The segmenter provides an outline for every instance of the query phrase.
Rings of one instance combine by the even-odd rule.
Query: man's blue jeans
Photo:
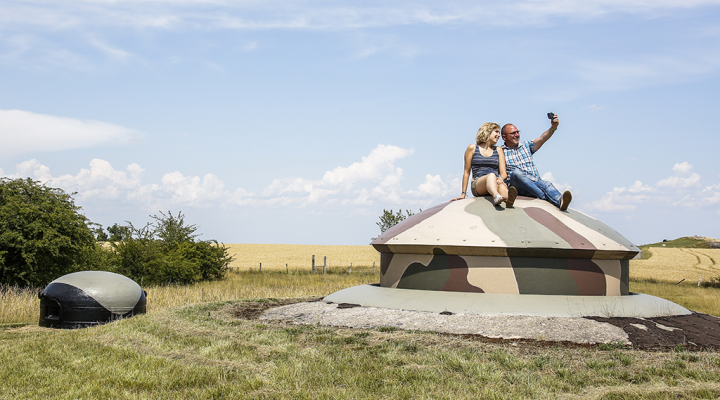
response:
[[[526,173],[518,169],[514,169],[509,175],[509,181],[508,186],[514,186],[517,190],[519,195],[537,198],[545,200],[559,207],[561,199],[561,193],[556,189],[552,183],[541,179],[537,181],[533,181],[528,177]]]

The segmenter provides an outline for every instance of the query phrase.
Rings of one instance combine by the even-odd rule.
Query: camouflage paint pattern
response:
[[[608,226],[593,218],[574,210],[561,211],[544,200],[519,197],[514,208],[493,207],[489,197],[479,197],[441,204],[417,214],[389,229],[371,243],[381,254],[381,286],[386,287],[414,289],[505,294],[580,295],[589,296],[615,296],[628,294],[629,260],[639,253],[639,249]]]
[[[488,256],[512,256],[627,260],[638,254],[640,250],[607,225],[580,212],[570,209],[564,212],[545,201],[520,196],[516,201],[514,208],[495,207],[488,196],[445,203],[419,213],[390,228],[371,243],[380,253],[392,253],[433,254],[434,248],[442,249],[446,254]]]

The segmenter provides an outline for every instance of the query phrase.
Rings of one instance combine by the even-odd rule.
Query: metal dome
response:
[[[128,317],[146,312],[146,294],[136,282],[122,275],[103,271],[84,271],[65,275],[53,281],[39,295],[40,301],[40,326],[59,328],[78,328],[101,324]]]
[[[638,248],[607,225],[585,214],[571,209],[562,212],[546,201],[519,196],[513,208],[494,207],[489,197],[479,197],[445,203],[416,214],[387,230],[371,243],[381,254],[381,287],[504,294],[596,295],[607,296],[628,294],[629,260],[641,252]]]

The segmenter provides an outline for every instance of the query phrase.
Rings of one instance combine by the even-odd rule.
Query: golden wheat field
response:
[[[675,283],[684,279],[688,281],[697,281],[701,276],[703,281],[707,281],[711,279],[720,277],[720,249],[678,248],[666,248],[652,247],[648,249],[652,253],[652,257],[646,260],[630,260],[630,280],[641,280],[650,279]]]
[[[263,270],[285,270],[287,264],[289,270],[310,270],[312,265],[312,256],[315,255],[315,265],[322,268],[324,257],[327,257],[327,266],[334,268],[349,268],[351,263],[355,267],[371,267],[375,262],[379,269],[380,255],[371,245],[360,246],[356,245],[294,245],[272,244],[225,244],[234,259],[229,267],[242,270],[258,270],[261,262]]]

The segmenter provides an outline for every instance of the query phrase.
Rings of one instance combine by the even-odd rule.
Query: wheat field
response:
[[[688,281],[696,281],[701,277],[703,282],[720,277],[720,249],[680,248],[668,248],[652,247],[647,249],[652,253],[652,257],[646,260],[630,260],[630,280],[655,280],[676,283],[684,279]]]
[[[351,263],[355,267],[372,267],[374,262],[379,269],[380,258],[379,253],[370,245],[361,246],[355,245],[295,245],[273,244],[225,244],[234,259],[230,264],[231,269],[248,270],[258,270],[262,262],[262,270],[286,270],[286,263],[289,270],[310,270],[312,265],[312,256],[315,255],[315,266],[322,268],[324,257],[327,257],[327,266],[334,268],[349,268]]]
[[[174,285],[143,288],[148,292],[148,311],[153,312],[160,309],[204,302],[254,298],[322,296],[349,286],[379,282],[379,253],[371,246],[228,244],[228,250],[235,258],[231,265],[231,272],[225,280],[198,283],[194,285]],[[703,282],[720,277],[720,249],[672,248],[651,247],[651,259],[630,261],[630,277],[632,281],[653,281],[676,283],[685,278],[686,282],[695,283],[701,275]],[[0,287],[0,323],[25,323],[38,320],[38,289],[29,289],[10,287]],[[321,274],[323,257],[327,257],[328,275]],[[318,274],[310,275],[313,254]],[[351,262],[353,266],[352,274],[348,274]],[[261,262],[263,274],[258,272]],[[287,263],[288,275],[284,272]],[[377,268],[372,268],[374,262]]]

